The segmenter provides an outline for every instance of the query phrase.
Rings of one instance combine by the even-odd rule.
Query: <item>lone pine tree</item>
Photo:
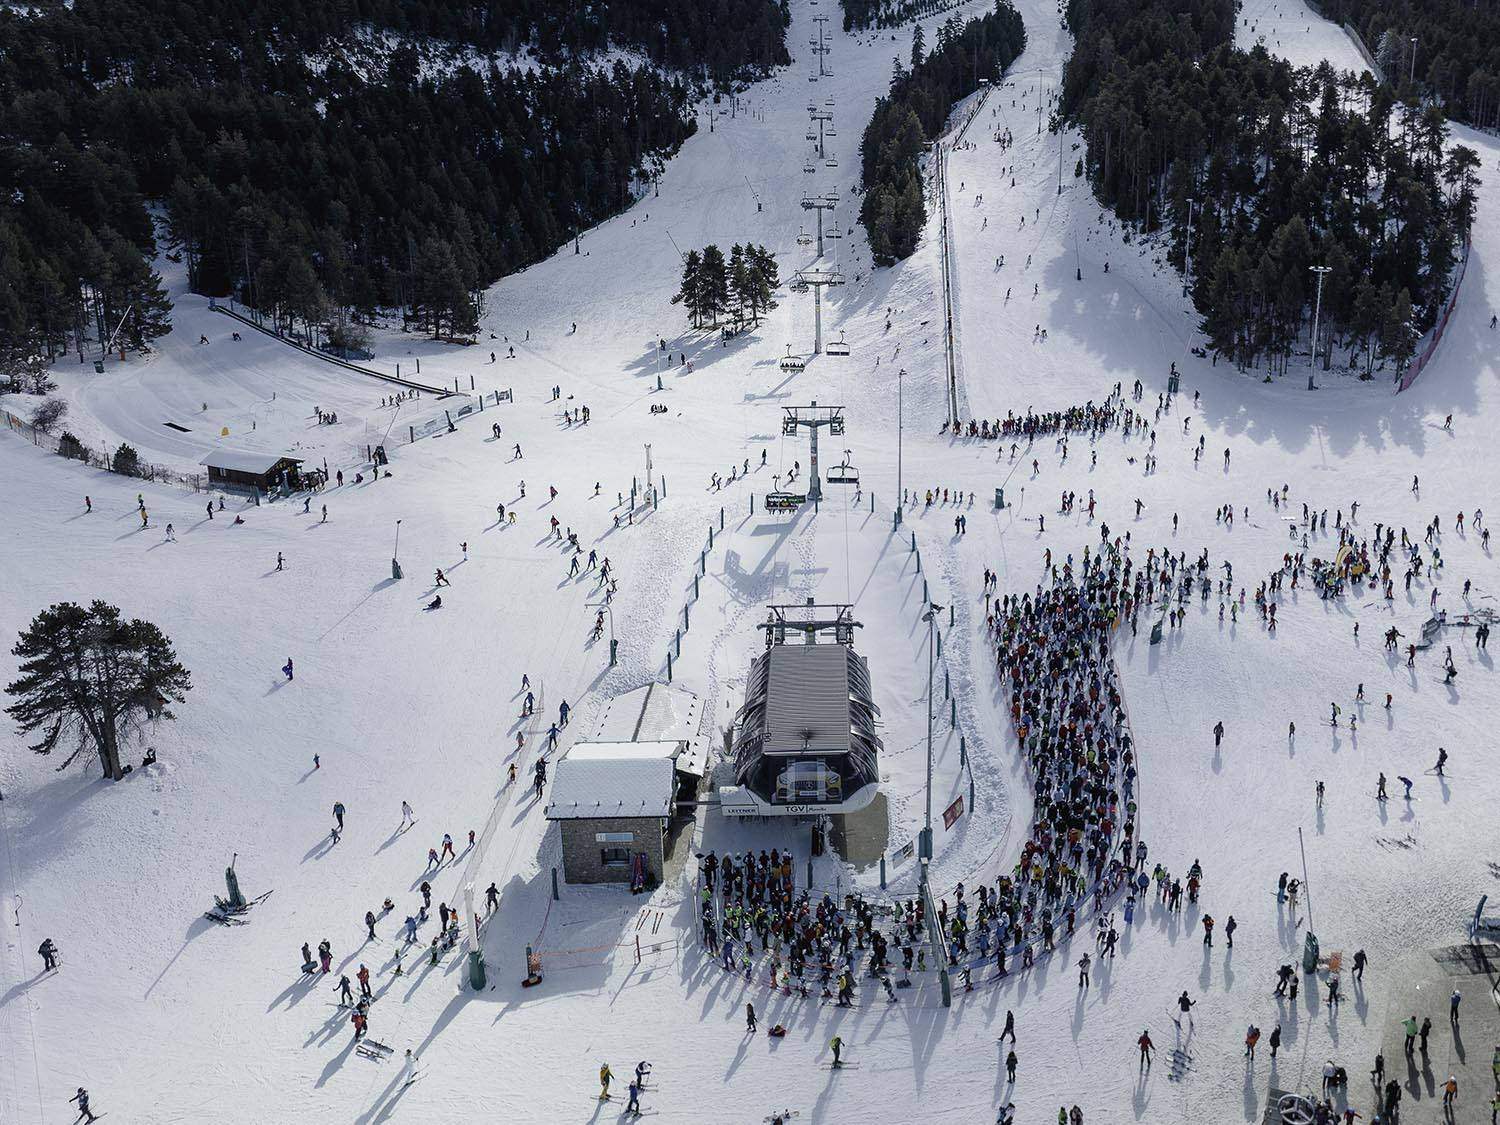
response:
[[[180,703],[191,688],[190,672],[178,661],[171,642],[156,625],[139,619],[124,621],[118,608],[96,599],[87,609],[72,602],[56,604],[38,614],[11,651],[20,659],[20,676],[5,689],[15,700],[6,710],[24,734],[42,733],[30,749],[41,754],[72,747],[57,769],[64,769],[77,760],[98,757],[105,777],[116,781],[123,776],[120,745],[148,721],[175,718],[169,704]]]

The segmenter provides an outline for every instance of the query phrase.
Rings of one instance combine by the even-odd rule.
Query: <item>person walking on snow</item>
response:
[[[757,1028],[757,1021],[753,1003],[747,1001],[746,1008],[746,1028],[747,1034],[752,1034],[756,1032]]]
[[[1221,720],[1214,725],[1213,731],[1216,749],[1221,745],[1224,732],[1224,726]]]
[[[1090,956],[1086,951],[1077,963],[1079,970],[1079,988],[1086,989],[1089,985],[1089,976]]]
[[[1143,1031],[1137,1042],[1140,1053],[1140,1069],[1150,1068],[1152,1061],[1152,1053],[1154,1049],[1154,1045],[1149,1035],[1149,1029]]]
[[[1191,1010],[1196,1003],[1196,1001],[1191,1000],[1186,990],[1183,990],[1177,1000],[1177,1005],[1182,1015],[1186,1017],[1188,1021],[1190,1029],[1193,1027],[1193,1018]]]
[[[401,801],[401,812],[402,816],[400,825],[398,831],[404,829],[415,822],[414,810],[406,800]]]

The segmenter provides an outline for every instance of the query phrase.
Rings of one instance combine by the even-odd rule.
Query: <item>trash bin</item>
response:
[[[1302,965],[1304,973],[1313,973],[1317,971],[1319,956],[1319,943],[1315,935],[1310,931],[1306,933],[1302,961]]]

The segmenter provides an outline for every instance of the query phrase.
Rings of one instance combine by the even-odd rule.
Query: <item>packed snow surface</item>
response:
[[[6,529],[0,549],[0,636],[13,637],[47,604],[102,598],[162,626],[194,678],[177,720],[150,734],[159,761],[109,785],[88,765],[59,773],[7,733],[0,801],[0,1119],[66,1123],[78,1085],[115,1121],[609,1121],[619,1116],[624,1075],[646,1058],[656,1079],[642,1103],[669,1121],[761,1122],[786,1107],[806,1121],[990,1120],[1007,1097],[1029,1124],[1078,1103],[1090,1122],[1260,1121],[1272,1089],[1315,1089],[1326,1058],[1348,1065],[1351,1104],[1371,1116],[1365,1072],[1395,1020],[1396,967],[1413,952],[1456,942],[1479,894],[1495,888],[1494,667],[1467,630],[1447,629],[1413,666],[1381,649],[1386,627],[1418,637],[1435,587],[1449,614],[1494,607],[1500,574],[1473,525],[1475,508],[1500,509],[1492,436],[1500,416],[1490,261],[1500,261],[1499,143],[1455,128],[1484,157],[1485,179],[1464,292],[1438,356],[1410,391],[1304,370],[1270,383],[1207,358],[1176,278],[1152,243],[1127,242],[1072,173],[1077,135],[1037,132],[1070,45],[1052,3],[1020,0],[1031,44],[1004,84],[959,106],[946,160],[961,394],[975,418],[1079,405],[1141,380],[1149,413],[1176,363],[1183,389],[1156,425],[1157,471],[1143,473],[1143,439],[1010,447],[938,433],[946,412],[937,210],[914,258],[876,273],[855,220],[858,137],[911,31],[831,35],[830,77],[808,81],[817,0],[796,0],[792,67],[718,108],[635,207],[489,293],[485,339],[468,350],[383,331],[374,365],[474,394],[513,388],[515,397],[392,453],[390,476],[370,481],[364,446],[440,409],[433,396],[382,406],[397,389],[233,327],[178,285],[175,329],[152,359],[58,373],[85,441],[136,444],[144,459],[189,469],[220,443],[326,461],[347,480],[311,498],[205,512],[209,497],[92,471],[0,432]],[[881,712],[891,894],[911,894],[915,865],[898,854],[923,823],[928,649],[923,596],[942,605],[933,808],[975,791],[973,807],[937,840],[933,877],[941,895],[1010,870],[1027,835],[1031,799],[984,635],[983,569],[1016,594],[1043,582],[1043,550],[1062,561],[1109,535],[1233,563],[1236,587],[1252,588],[1279,566],[1302,503],[1346,518],[1358,500],[1357,534],[1441,520],[1444,569],[1384,599],[1283,590],[1277,629],[1197,600],[1160,646],[1123,629],[1114,649],[1140,754],[1142,836],[1174,874],[1202,860],[1203,899],[1180,915],[1145,906],[1083,992],[1071,968],[1088,936],[998,983],[987,970],[945,1010],[929,972],[893,1006],[867,981],[851,1009],[785,996],[722,970],[694,941],[693,865],[645,898],[618,888],[550,888],[560,849],[525,781],[562,700],[574,709],[562,746],[589,729],[611,697],[667,676],[702,698],[701,737],[717,750],[738,706],[768,601],[852,601]],[[812,295],[787,292],[759,329],[727,341],[682,327],[679,250],[754,241],[777,253],[784,281],[814,258],[807,191],[841,193],[827,256],[848,280],[825,294],[823,331],[850,349],[785,372],[781,357],[812,352]],[[456,903],[471,860],[478,892],[495,881],[502,905],[481,936],[490,988],[471,991],[462,949],[428,964],[429,921],[395,976],[401,924],[430,878],[434,902]],[[1365,983],[1335,1012],[1311,986],[1292,1004],[1271,997],[1276,967],[1299,954],[1308,913],[1277,905],[1276,875],[1301,872],[1301,841],[1323,949],[1369,953]],[[843,405],[847,435],[822,438],[821,463],[858,466],[861,492],[830,486],[820,511],[766,515],[759,497],[809,459],[806,440],[781,437],[783,406]],[[1299,4],[1246,5],[1242,43],[1356,67],[1349,39]],[[689,849],[792,847],[804,880],[806,826],[734,824],[702,808]],[[1134,1043],[1143,1028],[1170,1048],[1169,1005],[1183,988],[1197,1000],[1189,1073],[1138,1072]],[[588,636],[603,599],[593,574],[572,577],[550,518],[612,562],[619,590],[608,610],[621,658]],[[370,1035],[397,1050],[387,1064],[358,1055],[335,982],[366,964],[374,977]],[[232,861],[254,908],[242,927],[204,919]],[[817,889],[879,891],[879,872],[821,859]],[[807,103],[833,104],[832,160],[808,160]],[[1284,1035],[1278,1065],[1242,1060],[1247,1023]],[[1202,911],[1239,921],[1234,950],[1200,943]],[[1017,1015],[1019,1076],[1009,1087],[997,1038],[1008,1009]],[[303,979],[299,949],[330,940],[334,973]],[[1415,779],[1413,802],[1374,800],[1378,773]],[[782,1041],[744,1034],[745,1003],[789,1029]],[[661,502],[628,510],[632,482],[645,484],[647,447]],[[62,971],[42,976],[35,947],[48,935],[62,948]],[[460,856],[431,874],[423,865],[446,831]],[[545,981],[523,990],[526,946],[543,951]],[[891,522],[902,488],[940,496]],[[602,1061],[618,1074],[615,1101],[595,1099]],[[834,1034],[859,1070],[824,1069]],[[537,716],[520,718],[523,673],[539,697]],[[1436,1068],[1459,1046],[1438,1018]],[[1462,1120],[1479,1120],[1481,1090],[1461,1094]],[[399,1057],[419,1055],[421,1081],[405,1085]],[[335,801],[348,809],[342,839],[329,837]],[[394,901],[366,942],[362,916]],[[1446,779],[1429,773],[1441,746],[1452,756]],[[1331,525],[1306,550],[1332,554]],[[1459,677],[1442,683],[1446,644]],[[399,833],[403,799],[418,819]]]

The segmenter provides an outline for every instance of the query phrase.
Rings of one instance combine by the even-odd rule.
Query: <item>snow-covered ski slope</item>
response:
[[[1086,940],[942,1008],[929,982],[890,1006],[868,985],[853,1010],[827,1008],[727,976],[693,947],[691,887],[672,880],[648,900],[605,889],[549,891],[556,848],[527,792],[501,787],[509,760],[526,776],[559,702],[571,702],[577,738],[613,694],[660,677],[711,524],[717,531],[673,680],[701,694],[710,742],[730,722],[767,600],[853,600],[881,707],[893,853],[921,822],[926,655],[921,589],[957,612],[944,637],[980,806],[937,840],[939,887],[1009,869],[1032,812],[979,630],[985,566],[1012,592],[1042,582],[1042,550],[1076,558],[1101,532],[1234,563],[1236,586],[1253,587],[1293,546],[1265,490],[1288,483],[1290,500],[1412,530],[1442,516],[1441,606],[1492,606],[1500,575],[1474,532],[1455,533],[1455,512],[1500,507],[1489,437],[1500,414],[1488,265],[1500,258],[1500,146],[1455,129],[1484,155],[1486,181],[1463,298],[1440,352],[1410,393],[1323,376],[1316,394],[1195,359],[1190,311],[1152,247],[1125,246],[1074,177],[1070,136],[1057,195],[1058,137],[1036,131],[1037,88],[1054,85],[1068,47],[1053,3],[1022,0],[1032,46],[948,159],[959,340],[967,400],[981,416],[1083,403],[1139,378],[1154,398],[1175,360],[1185,393],[1158,426],[1158,472],[1141,474],[1141,442],[1074,440],[1065,464],[1048,440],[1023,455],[945,436],[935,213],[917,256],[875,276],[853,218],[858,136],[910,33],[832,37],[831,77],[808,83],[813,15],[837,8],[794,2],[793,64],[687,143],[652,196],[551,259],[494,287],[482,346],[462,352],[395,334],[381,339],[377,366],[421,358],[424,380],[516,388],[516,403],[393,456],[392,477],[289,504],[207,516],[198,497],[84,470],[0,433],[8,531],[0,552],[0,636],[13,637],[47,603],[102,597],[164,626],[195,679],[179,720],[154,735],[161,762],[109,787],[85,769],[56,774],[10,733],[0,760],[0,886],[7,918],[0,955],[0,1117],[66,1123],[78,1084],[122,1121],[317,1121],[614,1120],[623,1101],[595,1102],[597,1066],[651,1059],[660,1085],[642,1100],[668,1121],[758,1122],[788,1106],[810,1121],[989,1120],[1007,1095],[1030,1123],[1077,1102],[1091,1121],[1260,1121],[1270,1089],[1314,1088],[1325,1057],[1361,1076],[1394,1018],[1389,995],[1407,955],[1460,939],[1462,917],[1492,881],[1497,776],[1485,738],[1500,711],[1490,658],[1452,635],[1458,682],[1443,686],[1439,646],[1409,670],[1379,647],[1384,627],[1419,633],[1432,584],[1385,603],[1284,591],[1274,635],[1250,612],[1221,625],[1213,597],[1159,647],[1123,636],[1117,651],[1142,764],[1142,825],[1155,861],[1207,869],[1201,910],[1239,921],[1235,952],[1200,945],[1199,914],[1145,909],[1084,994],[1070,969]],[[153,458],[194,462],[213,445],[190,415],[208,401],[207,426],[352,447],[388,389],[245,335],[186,296],[158,359],[67,379],[75,411]],[[844,332],[853,354],[782,372],[785,345],[811,350],[811,297],[790,295],[757,333],[728,342],[681,331],[677,250],[750,240],[777,250],[785,278],[812,253],[797,243],[803,188],[844,192],[837,257],[850,282],[825,306],[825,332]],[[483,940],[492,991],[468,992],[461,957],[393,962],[401,919],[415,908],[427,847],[482,827],[498,800],[503,812],[478,876],[504,893]],[[779,433],[782,405],[844,404],[849,434],[822,444],[825,466],[849,454],[865,480],[860,501],[836,489],[817,515],[749,516],[747,485],[706,486],[748,458],[757,495],[808,451]],[[1296,955],[1302,931],[1271,893],[1279,871],[1300,872],[1296,829],[1302,828],[1323,948],[1370,953],[1365,985],[1332,1018],[1312,990],[1277,1008],[1273,970]],[[298,980],[299,945],[327,937],[337,970],[374,974],[373,1038],[420,1054],[426,1080],[402,1090],[398,1067],[357,1056],[333,979]],[[600,598],[547,534],[553,514],[616,567],[619,667],[586,638]],[[1172,1082],[1164,1059],[1140,1080],[1133,1045],[1143,1027],[1170,1049],[1169,1003],[1184,988],[1197,1000],[1193,1071]],[[908,508],[906,530],[888,533],[897,480],[897,381],[904,387],[904,486],[974,491],[977,502]],[[792,846],[806,858],[806,832],[725,823],[703,812],[700,847]],[[239,928],[202,919],[234,854],[246,894],[275,890]],[[659,509],[615,528],[616,495],[644,474],[645,444],[668,489]],[[834,99],[836,168],[806,173],[806,104]],[[1354,65],[1348,39],[1301,8],[1299,47]],[[1282,1023],[1277,1070],[1241,1060],[1245,1024]],[[934,805],[968,792],[952,737],[943,730]],[[1019,1082],[1008,1091],[997,1037],[1008,1008],[1018,1015]],[[782,1042],[743,1035],[744,1002],[790,1030]],[[666,946],[636,964],[632,938],[659,913]],[[1098,497],[1097,521],[1057,514],[1066,489]],[[63,972],[40,978],[36,944],[50,934],[63,950]],[[546,981],[522,990],[526,944],[545,950]],[[521,673],[540,686],[540,717],[519,722]],[[460,867],[431,875],[434,903],[456,900]],[[362,915],[389,895],[397,906],[365,945]],[[860,1071],[819,1070],[836,1033]],[[820,887],[877,882],[826,862]],[[451,575],[442,610],[426,613],[435,567]],[[1326,726],[1330,701],[1361,717],[1358,732]],[[1436,1008],[1435,1070],[1454,1048]],[[349,808],[342,841],[329,843],[333,801]],[[1445,783],[1426,773],[1441,745],[1453,756]],[[360,422],[316,428],[313,404]],[[558,410],[587,404],[589,425],[565,426]],[[405,580],[389,580],[398,519]],[[145,493],[153,528],[138,531],[136,493]],[[1400,773],[1416,778],[1417,802],[1400,803]],[[910,862],[890,865],[897,890],[910,889]],[[1367,1086],[1354,1082],[1351,1103],[1369,1117]],[[1012,506],[997,514],[987,501],[1002,483]],[[402,798],[420,819],[397,836]],[[694,368],[661,361],[658,337]],[[1398,800],[1373,801],[1381,770]]]

